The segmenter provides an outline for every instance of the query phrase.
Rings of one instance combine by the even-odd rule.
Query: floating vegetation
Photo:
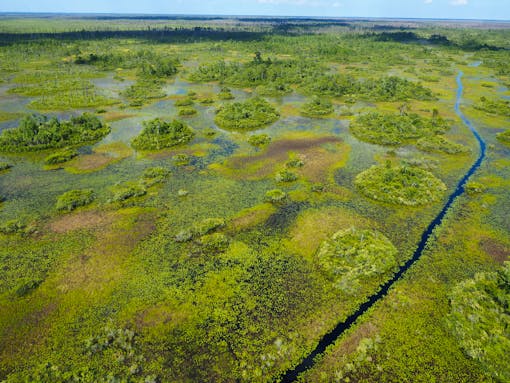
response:
[[[79,207],[88,205],[88,204],[92,203],[95,197],[93,190],[89,189],[84,189],[82,190],[72,190],[65,193],[58,197],[56,205],[56,209],[60,211],[65,211],[69,212],[74,210]]]
[[[215,119],[217,125],[224,129],[231,130],[244,131],[255,130],[271,124],[278,120],[279,114],[275,108],[264,99],[257,97],[243,102],[234,102],[223,106],[218,109]]]
[[[158,150],[175,146],[187,143],[192,140],[195,134],[191,128],[182,122],[175,120],[171,122],[166,122],[158,118],[144,122],[143,125],[144,127],[142,131],[137,137],[132,140],[132,147],[138,150]]]
[[[149,168],[145,169],[145,170],[142,177],[143,178],[143,182],[146,187],[149,187],[155,184],[163,182],[169,175],[170,171],[162,167],[152,167],[154,168]]]
[[[114,187],[112,196],[110,202],[121,202],[130,199],[134,197],[139,197],[143,196],[147,194],[147,190],[145,186],[141,184],[133,183],[129,183],[127,184],[121,185]]]
[[[95,142],[101,139],[110,132],[110,127],[102,122],[95,116],[85,112],[83,115],[64,121],[41,115],[27,115],[20,122],[17,128],[5,130],[0,136],[0,151],[9,152],[16,152],[35,151],[53,148],[59,148],[67,146],[77,146],[82,144]]]
[[[360,191],[367,197],[377,201],[400,205],[413,206],[422,205],[437,201],[441,198],[446,189],[445,184],[431,173],[425,170],[416,167],[400,166],[393,167],[389,164],[385,165],[376,165],[358,175],[355,180],[355,184]]]
[[[196,223],[190,227],[179,232],[175,237],[175,242],[185,242],[190,240],[193,238],[200,237],[213,232],[214,231],[225,226],[225,220],[221,218],[208,218]]]
[[[381,276],[387,275],[397,267],[396,257],[399,252],[387,237],[377,231],[350,228],[336,233],[330,239],[323,242],[318,251],[316,257],[320,266],[327,274],[337,288],[349,294],[355,293],[361,288],[361,284],[364,280],[375,277],[382,281]]]
[[[182,117],[192,116],[196,114],[197,114],[197,110],[195,108],[191,107],[181,107],[183,108],[179,108],[178,115]]]
[[[141,106],[153,100],[165,97],[166,95],[162,88],[164,82],[158,79],[148,78],[142,78],[121,93],[121,95],[125,97],[129,100],[130,106],[136,107]]]

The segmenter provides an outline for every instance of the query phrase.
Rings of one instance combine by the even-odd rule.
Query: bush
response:
[[[115,189],[111,201],[114,202],[121,202],[134,197],[144,196],[147,192],[146,188],[142,185],[138,184],[127,184],[129,185],[120,186]]]
[[[459,283],[450,293],[451,310],[447,318],[450,330],[458,340],[467,355],[481,363],[483,367],[499,381],[510,382],[510,365],[507,360],[510,353],[510,337],[508,331],[510,327],[510,262],[506,262],[500,271],[494,272],[485,272],[475,274],[474,278]]]
[[[506,130],[505,132],[499,133],[497,135],[497,139],[502,142],[508,144],[510,144],[510,130]]]
[[[173,160],[175,165],[178,166],[184,166],[189,164],[191,159],[192,158],[188,155],[183,153],[179,154],[177,154],[172,157]]]
[[[178,233],[174,238],[176,242],[185,242],[191,240],[192,238],[199,237],[203,236],[225,226],[225,220],[221,218],[208,218],[196,223],[189,228],[183,230]]]
[[[107,135],[110,131],[109,125],[104,124],[95,116],[89,113],[85,113],[80,116],[74,117],[67,121],[61,121],[54,117],[49,119],[47,116],[39,115],[27,115],[20,122],[17,128],[4,130],[0,136],[0,151],[9,152],[18,152],[33,151],[79,145],[98,141]]]
[[[446,121],[439,117],[428,119],[415,114],[404,115],[384,114],[373,112],[358,117],[350,126],[351,132],[360,140],[375,144],[384,145],[397,146],[424,137],[429,137],[434,135],[443,133],[449,129],[449,125]]]
[[[10,220],[0,225],[0,233],[5,234],[25,233],[26,225],[20,221],[18,220]]]
[[[257,147],[261,147],[266,145],[270,143],[271,141],[271,137],[266,134],[261,134],[257,135],[253,135],[248,138],[248,142],[252,145]]]
[[[417,147],[421,150],[427,152],[441,152],[449,154],[457,154],[469,152],[469,148],[463,145],[449,141],[449,140],[442,136],[434,136],[430,137],[426,137],[422,138],[417,141]]]
[[[139,150],[157,150],[174,146],[187,143],[192,140],[195,134],[191,128],[182,122],[175,120],[171,122],[166,122],[158,118],[144,122],[144,128],[138,136],[132,140],[132,147]]]
[[[304,166],[304,162],[301,159],[297,158],[293,158],[286,162],[286,164],[285,164],[287,168],[300,168]]]
[[[275,204],[280,204],[286,202],[288,197],[286,193],[279,189],[274,189],[267,192],[266,191],[265,197],[265,201],[268,202]]]
[[[162,167],[155,167],[151,168],[146,168],[143,174],[143,182],[145,186],[149,187],[157,183],[163,182],[166,177],[170,174],[169,170],[166,169]]]
[[[274,107],[262,98],[256,97],[243,102],[236,102],[228,104],[218,109],[215,119],[216,124],[222,128],[230,130],[240,130],[238,131],[254,130],[271,124],[278,120],[279,114]]]
[[[18,283],[18,285],[15,290],[15,294],[19,297],[23,297],[27,295],[35,289],[42,283],[42,279],[28,279],[30,280],[25,280]]]
[[[355,180],[355,184],[362,194],[369,198],[382,202],[400,205],[413,206],[427,204],[436,201],[441,198],[446,188],[443,182],[435,177],[432,173],[422,169],[414,167],[400,166],[395,167],[378,165],[380,166],[374,166],[358,175]]]
[[[0,162],[0,172],[6,170],[10,169],[13,166],[8,163],[4,162]]]
[[[174,105],[178,107],[189,106],[193,105],[194,103],[193,99],[190,97],[186,97],[181,99],[176,100]]]
[[[331,114],[334,110],[333,105],[330,100],[325,99],[314,96],[309,102],[304,104],[301,110],[301,115],[308,117],[324,117]]]
[[[485,112],[489,114],[505,116],[510,118],[510,101],[498,99],[494,99],[490,100],[485,97],[481,97],[480,102],[474,105],[474,108]]]
[[[94,198],[94,194],[93,190],[89,189],[82,190],[72,190],[65,193],[58,197],[56,205],[56,209],[60,211],[66,211],[70,212],[79,207],[87,205],[93,202]]]
[[[56,152],[49,155],[45,158],[44,162],[49,165],[54,165],[64,163],[71,160],[72,159],[77,156],[78,156],[78,152],[76,150],[68,148],[61,151]]]
[[[390,240],[378,231],[351,229],[340,231],[333,235],[330,239],[323,242],[317,254],[317,259],[319,264],[333,282],[336,287],[343,291],[350,293],[355,293],[360,287],[360,283],[365,279],[386,275],[392,271],[397,267],[396,255],[399,253]]]
[[[283,82],[272,82],[267,84],[257,86],[255,90],[258,95],[263,96],[276,97],[280,97],[292,93],[292,88],[288,85]]]
[[[229,244],[229,239],[224,234],[220,233],[212,233],[214,234],[203,235],[198,241],[202,248],[202,252],[209,253],[216,254],[214,253],[224,252],[228,248]]]
[[[228,88],[223,87],[218,94],[218,99],[223,100],[230,100],[234,99],[234,97],[230,89]]]
[[[276,174],[275,179],[276,182],[292,182],[297,180],[298,178],[296,174],[286,169],[284,169]]]
[[[485,190],[486,189],[484,185],[480,183],[471,181],[472,182],[468,182],[465,186],[465,190],[468,195],[473,195],[481,193],[483,193]]]
[[[178,114],[180,116],[191,116],[197,114],[197,110],[192,107],[184,107],[179,109]]]

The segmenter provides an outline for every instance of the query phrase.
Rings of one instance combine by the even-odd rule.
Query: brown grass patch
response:
[[[502,243],[497,240],[490,238],[483,238],[480,242],[480,248],[484,251],[489,255],[497,262],[501,264],[509,259],[510,255],[510,247],[509,247]]]
[[[287,242],[287,247],[298,254],[308,258],[312,257],[322,242],[338,231],[354,226],[361,227],[372,227],[371,222],[369,220],[343,208],[335,207],[327,207],[319,209],[309,209],[300,214],[291,228],[289,234],[289,238]]]
[[[93,210],[95,211],[82,211],[75,213],[64,215],[49,223],[50,230],[56,233],[67,233],[71,231],[83,229],[96,229],[104,227],[112,223],[114,218],[113,214]]]
[[[340,147],[347,148],[340,138],[332,136],[308,137],[283,139],[272,142],[262,154],[254,155],[240,155],[232,157],[222,164],[212,164],[211,169],[219,171],[221,174],[235,178],[254,180],[264,178],[274,174],[278,165],[280,165],[289,159],[289,153],[293,153],[299,157],[305,158],[310,162],[309,166],[310,170],[305,170],[306,166],[301,169],[302,173],[314,179],[322,179],[324,174],[324,165],[328,166],[332,163],[338,162],[340,155],[345,156],[345,151],[339,150]],[[331,150],[334,146],[337,150]],[[319,158],[314,159],[318,154]],[[339,156],[334,156],[336,152]]]

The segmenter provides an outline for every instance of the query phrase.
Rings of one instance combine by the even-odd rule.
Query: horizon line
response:
[[[158,16],[191,18],[195,17],[214,18],[237,18],[241,17],[246,18],[268,18],[299,19],[306,18],[311,19],[336,20],[349,19],[362,21],[366,19],[371,20],[399,20],[422,21],[447,21],[492,22],[497,22],[510,23],[510,19],[487,19],[465,18],[432,18],[410,17],[386,16],[334,16],[280,15],[248,14],[203,14],[195,13],[185,14],[159,13],[111,12],[57,12],[53,11],[49,12],[34,12],[12,11],[0,11],[0,16],[11,15],[57,15],[98,16],[142,16],[147,16],[154,17]]]

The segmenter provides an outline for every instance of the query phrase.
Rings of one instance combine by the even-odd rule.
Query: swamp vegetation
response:
[[[319,356],[298,379],[308,382],[510,382],[507,357],[510,353],[509,312],[510,199],[509,30],[491,24],[297,19],[121,18],[26,18],[0,17],[0,381],[8,383],[177,382],[275,382],[300,363],[335,326],[353,314],[412,257],[421,237],[480,153],[476,139],[455,113],[458,71],[464,72],[461,108],[487,144],[487,157],[431,236],[420,259],[389,290]]]

